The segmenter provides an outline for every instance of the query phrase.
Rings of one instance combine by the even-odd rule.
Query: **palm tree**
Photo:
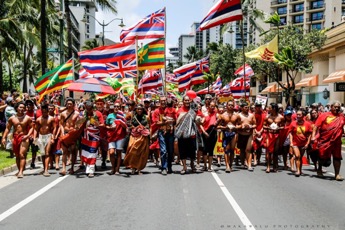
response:
[[[204,55],[203,51],[196,48],[196,46],[191,46],[187,48],[187,52],[184,56],[188,61],[189,62],[193,62],[202,58]]]
[[[82,48],[82,50],[90,50],[100,46],[100,45],[97,39],[95,38],[90,40],[85,41],[85,43]]]

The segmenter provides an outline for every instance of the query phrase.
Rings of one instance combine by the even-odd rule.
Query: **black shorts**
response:
[[[190,158],[190,160],[194,160],[196,155],[196,138],[179,138],[178,141],[178,146],[181,160],[186,160],[184,159]]]
[[[252,134],[248,135],[244,135],[238,134],[237,147],[237,148],[241,149],[245,149],[247,146],[248,140],[251,135]]]

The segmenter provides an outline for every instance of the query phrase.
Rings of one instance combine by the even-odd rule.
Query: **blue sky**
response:
[[[189,34],[191,31],[191,26],[193,22],[200,22],[205,17],[207,13],[216,1],[212,0],[117,0],[117,5],[118,13],[117,15],[107,12],[103,12],[100,10],[96,13],[96,17],[99,21],[107,23],[116,17],[124,19],[125,28],[131,26],[144,17],[166,6],[167,18],[167,47],[177,46],[178,42],[178,37],[182,34]],[[119,41],[119,36],[121,29],[118,25],[120,21],[115,21],[105,28],[105,37],[117,42]],[[96,33],[101,32],[102,28],[96,22]]]

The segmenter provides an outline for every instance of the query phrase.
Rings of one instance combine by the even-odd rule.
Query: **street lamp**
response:
[[[96,20],[97,23],[101,26],[102,26],[102,46],[104,46],[104,40],[105,36],[104,32],[104,28],[110,24],[112,22],[116,20],[120,20],[121,21],[119,25],[118,26],[122,28],[123,27],[126,25],[123,23],[123,18],[115,18],[110,21],[111,22],[105,23],[104,24],[104,19],[102,24],[100,21],[99,21],[93,16],[89,14],[85,13],[82,20],[81,21],[85,23],[87,22],[86,17],[87,16],[89,16]]]

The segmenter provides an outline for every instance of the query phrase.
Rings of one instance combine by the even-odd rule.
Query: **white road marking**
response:
[[[39,190],[22,201],[18,203],[0,215],[0,222],[1,222],[8,217],[26,205],[38,197],[43,194],[69,176],[67,174],[66,176],[60,177],[46,186]]]
[[[254,226],[253,225],[247,217],[236,201],[230,193],[226,187],[218,176],[215,172],[212,172],[211,174],[216,181],[218,185],[231,205],[234,210],[240,219],[242,223],[246,228],[246,229],[255,230]]]

